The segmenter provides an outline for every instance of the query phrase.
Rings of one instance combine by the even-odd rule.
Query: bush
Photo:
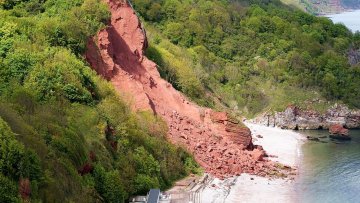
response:
[[[108,82],[96,75],[84,61],[83,55],[88,39],[104,27],[110,17],[107,6],[99,0],[48,0],[0,1],[0,118],[0,182],[0,202],[20,202],[20,196],[34,202],[125,202],[129,196],[139,192],[143,192],[151,186],[167,189],[176,180],[186,175],[184,161],[189,155],[182,150],[168,143],[164,138],[167,128],[163,120],[146,113],[133,114]],[[162,11],[158,10],[160,4],[151,3],[146,11],[151,19],[162,19]],[[148,180],[142,188],[139,180]]]
[[[39,95],[39,100],[47,100],[51,99],[55,97],[64,97],[68,99],[72,102],[84,103],[88,104],[92,102],[92,95],[89,91],[84,84],[86,77],[82,73],[86,67],[82,62],[76,59],[74,55],[65,50],[54,50],[54,53],[49,56],[51,59],[44,61],[42,66],[38,65],[30,72],[28,78],[25,82],[25,87],[32,89]]]
[[[134,1],[135,6],[147,22],[147,26],[152,40],[147,55],[157,63],[162,77],[169,81],[176,88],[201,105],[214,106],[214,102],[220,108],[231,106],[233,112],[252,116],[273,106],[282,105],[281,99],[273,99],[284,95],[273,95],[264,91],[266,82],[270,82],[271,89],[283,89],[285,83],[290,86],[296,88],[304,95],[289,103],[304,103],[312,91],[320,92],[319,99],[327,99],[333,103],[341,101],[351,106],[355,104],[349,97],[357,98],[360,93],[353,93],[352,86],[357,83],[350,79],[355,73],[345,57],[349,49],[359,49],[359,34],[353,34],[342,24],[333,24],[330,19],[314,16],[282,5],[277,1],[267,2],[255,1],[245,2],[213,0],[215,1],[180,2],[176,0],[163,0],[161,1]],[[162,13],[161,18],[148,18],[147,10],[155,3],[161,6]],[[328,57],[330,52],[332,56],[326,65],[323,59]],[[234,67],[230,74],[225,67]],[[343,81],[348,81],[348,85],[344,85]],[[262,83],[256,83],[252,81],[262,81]],[[234,77],[231,73],[238,73]],[[270,91],[279,93],[283,91]],[[285,96],[283,100],[289,100]]]
[[[137,175],[134,181],[135,188],[136,192],[134,193],[139,194],[146,194],[150,189],[155,188],[159,188],[160,186],[159,182],[157,178],[158,177],[153,177],[148,175],[142,174],[137,174]]]
[[[4,176],[0,173],[0,201],[3,202],[21,202],[19,197],[18,194],[18,189],[16,183],[10,179]]]

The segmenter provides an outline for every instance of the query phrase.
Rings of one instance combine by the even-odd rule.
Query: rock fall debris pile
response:
[[[278,171],[278,165],[268,160],[264,159],[265,153],[261,146],[253,146],[250,130],[235,120],[230,118],[228,114],[223,112],[216,112],[210,109],[199,107],[173,88],[171,84],[161,78],[155,63],[143,55],[147,45],[146,34],[139,19],[129,3],[113,0],[106,0],[112,14],[110,24],[98,33],[98,35],[88,42],[86,56],[87,60],[94,70],[113,84],[116,90],[120,92],[127,101],[131,100],[133,110],[149,110],[164,119],[169,127],[168,138],[172,143],[185,147],[189,152],[193,154],[197,162],[209,173],[217,177],[222,178],[234,175],[238,175],[244,172],[264,176]]]

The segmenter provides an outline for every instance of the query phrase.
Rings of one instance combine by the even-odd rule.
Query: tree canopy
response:
[[[189,154],[181,148],[169,144],[165,138],[167,128],[164,121],[147,112],[133,113],[108,82],[102,79],[91,69],[83,58],[87,40],[104,27],[109,18],[108,7],[99,0],[5,0],[0,2],[0,202],[19,202],[23,201],[46,202],[127,202],[130,195],[146,193],[152,186],[164,189],[170,187],[174,181],[196,170],[198,166]],[[154,131],[151,126],[158,126]]]
[[[133,0],[136,9],[147,23],[151,41],[148,56],[160,65],[160,71],[174,86],[188,95],[200,104],[210,106],[215,103],[202,101],[208,91],[217,97],[221,98],[221,102],[234,110],[239,109],[239,113],[251,116],[264,110],[282,108],[291,103],[301,105],[305,100],[315,98],[325,101],[342,102],[354,108],[359,108],[360,94],[357,90],[360,86],[359,79],[359,65],[350,65],[348,61],[348,53],[350,49],[359,50],[359,39],[342,24],[333,24],[330,19],[323,17],[317,17],[283,5],[278,1],[259,2],[237,1],[223,1],[219,0],[209,1],[158,0],[154,1]],[[157,8],[156,18],[153,12],[149,12],[155,3]],[[186,61],[179,66],[174,61]],[[197,89],[197,95],[187,89]]]

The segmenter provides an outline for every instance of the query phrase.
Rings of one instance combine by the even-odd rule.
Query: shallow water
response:
[[[360,10],[355,10],[357,11],[346,12],[338,14],[329,15],[326,17],[328,17],[335,23],[342,23],[345,25],[354,32],[359,31],[360,31]]]
[[[302,145],[302,152],[299,170],[299,177],[295,184],[296,195],[301,202],[332,202],[336,203],[355,202],[360,202],[360,130],[352,130],[350,133],[353,139],[350,141],[333,141],[327,138],[319,140],[326,142],[324,143],[309,141]],[[324,130],[317,130],[315,131],[300,131],[301,134],[317,137],[328,136],[328,132]]]

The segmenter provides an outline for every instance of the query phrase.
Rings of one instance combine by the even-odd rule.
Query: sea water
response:
[[[356,10],[354,11],[346,12],[338,14],[326,15],[335,23],[342,23],[354,32],[359,31],[360,31],[360,10]]]
[[[298,131],[305,136],[320,137],[324,136],[327,138],[320,138],[321,142],[309,141],[302,145],[302,152],[299,170],[299,177],[295,184],[296,195],[301,202],[310,203],[324,202],[335,203],[360,202],[360,130],[351,130],[350,134],[353,140],[349,141],[336,141],[328,138],[328,131],[324,130],[315,130],[313,131]]]

